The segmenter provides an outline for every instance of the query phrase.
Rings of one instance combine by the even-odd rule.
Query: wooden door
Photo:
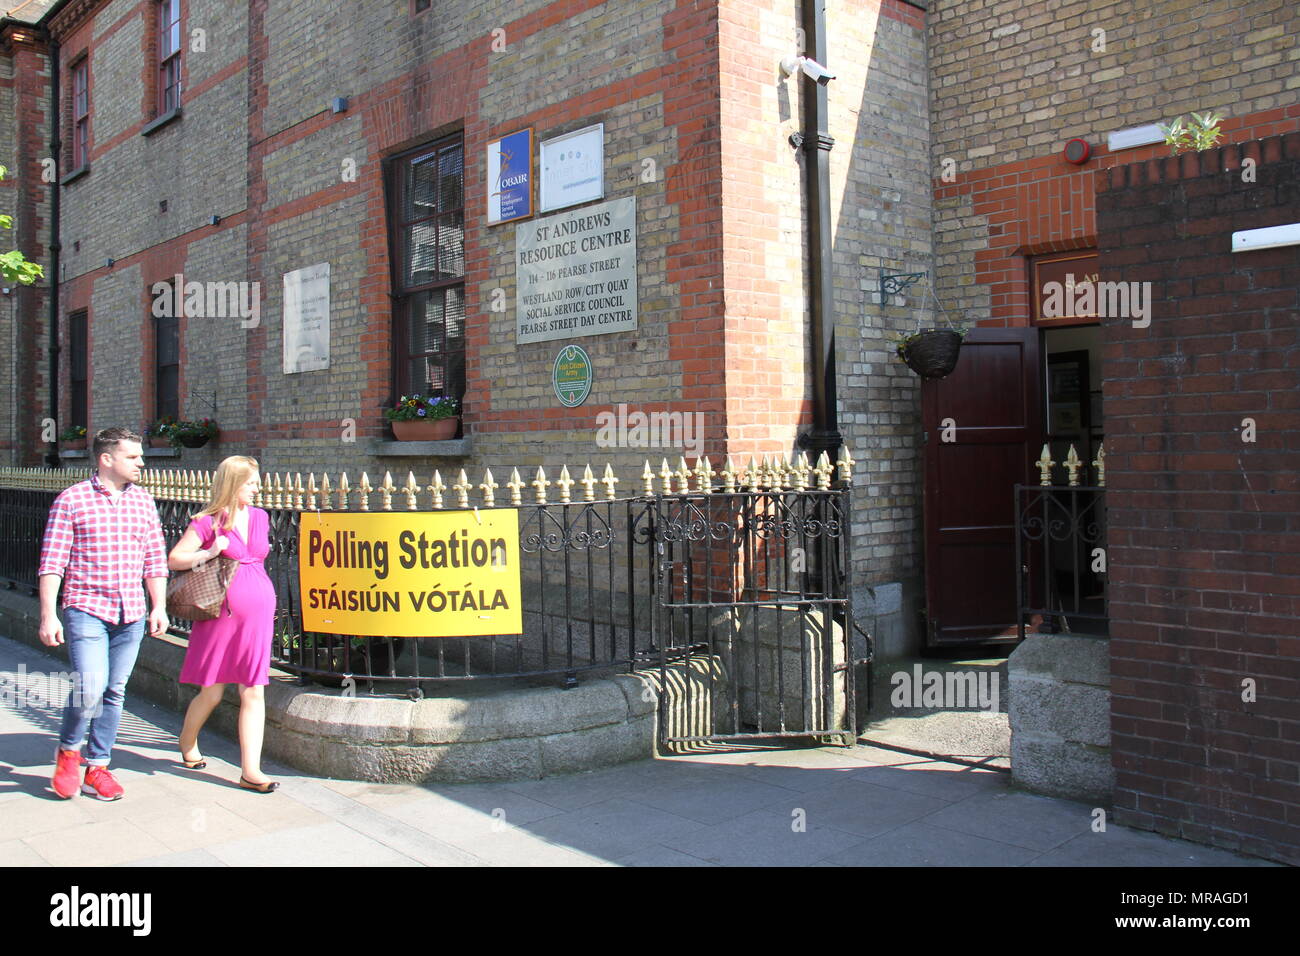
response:
[[[922,383],[925,475],[924,505],[927,624],[927,647],[1014,641],[1017,636],[1014,485],[1036,480],[1032,465],[1042,445],[1040,337],[1038,328],[976,328],[967,333],[955,371],[945,378]]]

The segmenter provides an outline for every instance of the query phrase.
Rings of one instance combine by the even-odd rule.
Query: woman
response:
[[[269,517],[266,511],[250,506],[261,484],[256,460],[241,455],[223,459],[214,476],[208,505],[196,515],[167,560],[171,570],[186,570],[220,555],[240,561],[218,619],[194,622],[179,681],[203,687],[188,707],[179,740],[182,763],[191,770],[207,766],[196,748],[200,729],[220,701],[226,683],[237,683],[240,689],[239,736],[241,755],[241,788],[270,794],[280,785],[267,779],[260,768],[265,712],[263,687],[269,683],[269,667],[276,597],[263,563],[269,551]]]

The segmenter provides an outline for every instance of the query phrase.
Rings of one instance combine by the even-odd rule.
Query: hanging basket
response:
[[[960,332],[950,329],[928,329],[914,334],[903,345],[901,355],[906,365],[923,378],[930,379],[943,378],[953,371],[957,363],[963,338]]]

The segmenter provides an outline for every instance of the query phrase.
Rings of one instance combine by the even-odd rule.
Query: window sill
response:
[[[143,447],[143,453],[144,457],[170,458],[176,458],[181,456],[181,449],[172,447],[164,448]]]
[[[141,131],[140,135],[145,136],[149,136],[170,123],[181,118],[182,114],[182,107],[178,107],[170,112],[157,118],[145,125]]]
[[[375,457],[426,458],[437,457],[447,457],[451,458],[466,457],[471,454],[471,438],[466,438],[440,441],[400,441],[385,439],[370,439],[368,452]]]
[[[62,459],[76,459],[89,457],[89,449],[59,449],[59,457]]]
[[[87,163],[66,174],[60,184],[65,186],[89,173],[91,169],[90,165]]]

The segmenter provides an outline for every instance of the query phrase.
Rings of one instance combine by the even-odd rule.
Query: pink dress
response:
[[[266,511],[250,506],[246,543],[234,528],[223,532],[230,541],[221,556],[237,559],[240,565],[230,585],[221,614],[216,620],[194,621],[188,648],[179,679],[183,683],[207,686],[217,683],[236,683],[246,685],[268,685],[276,595],[263,563],[269,551],[269,517]],[[202,541],[201,547],[207,549],[215,540],[212,516],[203,516],[190,523]]]

